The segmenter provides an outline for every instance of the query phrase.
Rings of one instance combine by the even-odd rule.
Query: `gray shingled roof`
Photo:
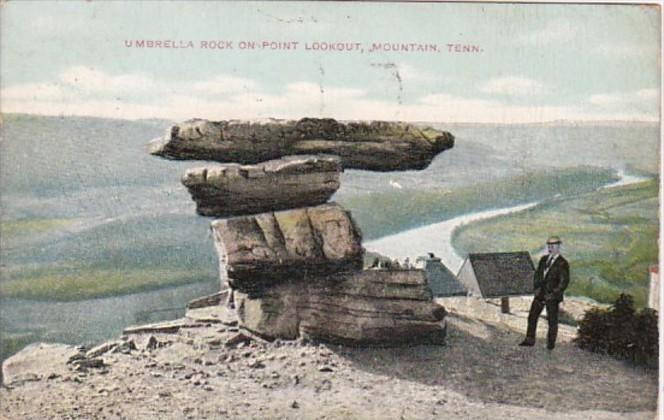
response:
[[[523,252],[487,253],[474,253],[467,255],[472,265],[481,293],[484,298],[500,297],[504,296],[532,294],[534,289],[533,284],[533,277],[535,269],[529,252]]]
[[[428,283],[431,290],[434,296],[442,297],[447,296],[455,296],[466,295],[467,291],[465,287],[447,267],[443,264],[439,258],[435,258],[426,261],[425,270]]]

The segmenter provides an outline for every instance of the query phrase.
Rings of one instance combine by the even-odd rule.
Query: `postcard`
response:
[[[183,419],[224,418],[382,419],[473,418],[654,418],[658,413],[661,94],[661,3],[609,4],[472,2],[150,1],[9,1],[0,2],[0,350],[3,416],[10,419],[77,418]]]

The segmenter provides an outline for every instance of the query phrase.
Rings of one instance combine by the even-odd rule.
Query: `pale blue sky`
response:
[[[502,122],[627,119],[659,120],[660,69],[660,19],[657,7],[609,5],[439,4],[426,3],[198,2],[52,1],[10,2],[2,4],[0,59],[2,112],[91,115],[124,118],[237,118],[325,116],[347,119],[395,119],[437,121]],[[444,49],[441,53],[367,52],[373,42],[439,43]],[[237,50],[239,40],[299,41],[298,51]],[[194,41],[195,49],[125,48],[125,39]],[[305,52],[305,42],[361,42],[365,52]],[[213,51],[199,48],[201,40],[233,40],[235,50]],[[481,48],[481,53],[447,53],[447,43],[475,44]]]

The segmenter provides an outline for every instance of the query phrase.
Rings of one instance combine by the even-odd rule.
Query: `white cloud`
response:
[[[67,116],[71,115],[82,116],[90,116],[112,118],[135,119],[164,116],[165,109],[159,106],[125,103],[119,101],[105,100],[83,100],[79,99],[71,102],[65,102],[48,100],[30,101],[4,101],[3,97],[2,108],[4,113],[25,113],[43,115],[60,115]]]
[[[286,89],[287,95],[299,94],[306,95],[320,95],[322,90],[320,85],[313,83],[300,81],[302,82],[296,82],[286,85]]]
[[[575,38],[578,31],[578,27],[567,20],[563,19],[557,19],[549,22],[541,29],[522,35],[519,39],[520,43],[534,45],[551,43],[554,42],[567,42],[572,40]]]
[[[386,76],[391,79],[398,78],[400,82],[410,85],[416,84],[430,84],[443,81],[444,77],[440,74],[414,66],[407,63],[385,62],[387,63],[371,63],[371,67],[380,71],[383,71],[382,76]]]
[[[479,87],[479,90],[484,93],[505,95],[524,96],[536,95],[544,93],[546,90],[544,85],[540,82],[532,79],[512,76],[508,76],[509,77],[495,78],[490,80]]]
[[[659,90],[655,88],[644,89],[628,92],[620,92],[596,94],[590,96],[586,99],[590,109],[594,112],[613,114],[632,115],[639,115],[641,120],[658,121],[660,113],[660,95]],[[632,118],[622,118],[626,120]]]
[[[620,108],[626,109],[633,108],[652,112],[658,109],[659,101],[659,90],[655,88],[650,89],[645,89],[629,92],[605,93],[592,95],[588,98],[588,102],[593,105],[603,108],[611,108],[609,109]]]
[[[507,105],[502,101],[463,97],[446,94],[433,94],[421,98],[418,104],[404,113],[414,120],[480,122],[512,123],[548,121],[563,119],[579,119],[583,111],[576,106],[521,106]]]
[[[93,68],[84,66],[76,66],[67,70],[60,75],[60,80],[66,85],[91,92],[112,92],[117,93],[140,90],[146,90],[155,87],[155,81],[146,75],[136,73],[136,74],[111,75]]]
[[[286,91],[289,96],[300,94],[311,95],[321,95],[324,99],[328,100],[332,99],[335,100],[349,98],[358,98],[367,94],[363,89],[335,87],[327,87],[308,82],[297,82],[286,85]]]
[[[29,83],[10,87],[3,89],[0,97],[4,100],[21,100],[29,98],[44,100],[61,99],[65,98],[65,90],[60,85],[51,83]]]
[[[409,64],[399,64],[396,69],[401,77],[402,81],[412,83],[430,83],[434,82],[441,77],[430,71],[424,70],[416,67]]]
[[[147,76],[139,74],[111,75],[88,68],[75,67],[63,73],[59,84],[31,83],[4,88],[0,94],[3,111],[55,115],[81,115],[133,119],[158,117],[181,120],[197,117],[213,119],[250,118],[300,118],[304,116],[331,117],[348,120],[369,119],[444,122],[494,122],[499,123],[536,122],[556,120],[657,120],[659,91],[655,89],[643,89],[629,93],[597,94],[582,103],[566,106],[517,106],[501,101],[498,96],[488,99],[478,97],[454,95],[444,91],[432,92],[409,102],[373,99],[365,89],[318,84],[310,81],[298,81],[285,85],[279,92],[267,91],[257,81],[220,74],[206,80],[174,84],[164,80],[148,80]],[[539,82],[522,78],[503,78],[490,81],[483,87],[485,92],[523,94],[544,89]],[[142,96],[125,94],[141,89]]]
[[[191,83],[191,89],[200,92],[208,94],[222,94],[238,92],[257,89],[258,86],[256,82],[250,79],[225,75],[218,75],[208,80]]]
[[[652,89],[643,89],[636,91],[636,96],[641,99],[646,100],[660,99],[659,98],[660,94],[658,89],[654,88],[650,88]]]
[[[498,102],[484,99],[476,99],[456,96],[444,93],[437,93],[435,94],[430,94],[420,98],[419,102],[425,106],[438,107],[445,108],[452,107],[460,109],[472,109],[493,107]]]
[[[659,49],[658,45],[652,44],[618,43],[606,43],[598,45],[595,49],[595,52],[606,57],[631,58],[647,58],[649,57],[655,59],[658,57]]]

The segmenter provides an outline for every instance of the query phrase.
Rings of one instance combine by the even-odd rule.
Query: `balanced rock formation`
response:
[[[290,156],[253,165],[225,164],[212,167],[189,169],[182,178],[182,182],[188,189],[197,205],[197,213],[204,216],[225,217],[317,205],[326,202],[339,187],[339,177],[342,170],[340,159],[335,156]]]
[[[454,137],[449,133],[402,123],[378,122],[340,123],[332,119],[305,118],[298,121],[271,120],[260,122],[191,120],[172,127],[165,139],[152,145],[152,154],[172,159],[196,159],[235,163],[189,170],[182,180],[196,202],[199,215],[222,217],[211,224],[218,256],[222,286],[230,286],[227,304],[235,307],[240,327],[266,338],[294,339],[300,337],[354,345],[387,345],[443,342],[446,333],[444,308],[434,303],[424,270],[392,270],[362,271],[364,251],[361,245],[361,234],[348,211],[336,204],[326,202],[337,189],[342,167],[383,171],[425,168],[439,152],[454,146]],[[181,328],[185,326],[169,324],[158,328]]]
[[[240,291],[235,292],[235,303],[239,320],[245,328],[263,337],[294,339],[300,337],[342,344],[359,345],[390,345],[414,343],[443,343],[445,336],[445,309],[434,302],[423,270],[368,270],[339,274],[306,282],[289,281],[262,290],[253,296]]]
[[[454,137],[451,133],[428,128],[419,128],[411,124],[381,121],[340,123],[333,119],[304,118],[297,121],[272,119],[264,121],[213,121],[194,119],[171,127],[164,138],[154,141],[151,145],[150,153],[169,159],[188,160],[203,160],[252,164],[289,155],[330,154],[340,156],[343,168],[383,171],[425,169],[436,155],[454,146]]]
[[[229,282],[233,288],[250,292],[261,289],[285,279],[294,280],[314,278],[340,272],[362,269],[364,251],[361,245],[361,236],[349,213],[337,204],[330,203],[312,207],[216,220],[211,225],[219,257],[221,278]]]

